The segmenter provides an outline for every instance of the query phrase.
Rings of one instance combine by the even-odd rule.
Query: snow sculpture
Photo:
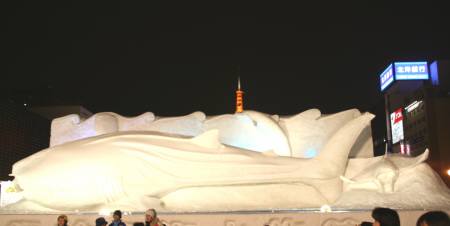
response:
[[[412,159],[401,157],[381,157],[362,159],[348,159],[348,155],[373,117],[370,113],[361,114],[356,109],[322,117],[318,110],[310,110],[289,118],[272,116],[250,110],[234,115],[225,115],[207,118],[200,111],[187,116],[158,119],[149,114],[134,118],[123,118],[113,113],[103,113],[79,123],[71,116],[59,122],[75,120],[74,124],[85,125],[90,128],[98,128],[91,121],[111,123],[110,127],[101,127],[96,134],[104,134],[60,144],[41,151],[14,164],[11,176],[15,177],[14,183],[23,200],[4,208],[11,210],[59,211],[64,210],[94,211],[106,208],[140,211],[151,206],[161,210],[182,211],[240,210],[244,209],[320,207],[325,204],[335,207],[348,207],[349,203],[354,208],[383,204],[385,195],[401,193],[412,195],[406,183],[411,179],[420,184],[424,181],[428,184],[418,188],[421,192],[431,189],[428,185],[442,183],[423,162],[427,155]],[[450,201],[450,193],[444,185],[433,188],[434,195],[422,201],[411,199],[404,206],[412,205],[429,206]],[[303,155],[305,145],[317,145],[316,157],[308,158],[297,158]],[[296,139],[314,139],[320,144],[310,143]],[[76,138],[67,132],[61,137]],[[406,176],[406,174],[416,172],[416,178]],[[71,131],[76,134],[78,127]],[[395,204],[395,196],[391,201]]]
[[[171,135],[192,136],[196,136],[202,133],[203,129],[203,123],[206,117],[204,113],[200,112],[195,112],[190,115],[178,117],[171,117],[159,118],[148,125],[148,128],[142,130],[158,132]],[[131,130],[123,130],[126,131],[133,131]]]
[[[80,116],[74,114],[55,119],[52,122],[51,129],[50,146],[57,145],[72,141],[81,139],[119,131],[138,130],[146,130],[150,123],[156,119],[153,113],[147,112],[139,116],[131,118],[124,117],[112,112],[104,112],[96,114],[85,120],[80,118]]]
[[[189,115],[177,117],[155,117],[152,113],[148,112],[136,117],[125,117],[109,112],[98,113],[83,121],[76,115],[71,115],[53,120],[50,146],[94,136],[121,131],[151,131],[178,136],[195,136],[212,129],[219,129],[221,143],[235,147],[261,152],[272,152],[277,155],[310,158],[316,156],[321,150],[326,141],[342,126],[349,121],[360,115],[359,110],[353,109],[329,115],[321,116],[320,110],[312,109],[291,117],[280,117],[276,115],[272,116],[254,111],[247,111],[237,114],[227,114],[208,118],[201,112],[195,112]],[[370,133],[370,126],[367,126],[358,139],[349,156],[359,156],[368,157],[372,156],[372,141]]]
[[[53,120],[52,122],[50,146],[56,145],[85,138],[121,131],[152,131],[159,132],[171,135],[196,136],[202,132],[202,124],[206,117],[203,112],[195,112],[187,116],[175,117],[162,117],[156,118],[154,114],[150,112],[147,112],[136,117],[124,117],[115,113],[109,112],[101,112],[103,113],[98,113],[85,120],[81,120],[78,115],[70,115]]]
[[[428,149],[422,155],[412,158],[405,157],[401,155],[388,155],[370,158],[353,159],[349,159],[345,175],[341,178],[344,180],[344,191],[334,205],[344,208],[354,208],[355,205],[361,208],[372,208],[376,206],[388,206],[393,208],[410,209],[448,209],[448,203],[450,203],[450,192],[448,188],[440,178],[438,174],[433,171],[429,165],[424,162],[428,157]]]
[[[267,115],[253,111],[244,111],[243,113],[232,115],[223,115],[211,118],[204,123],[204,132],[213,129],[218,129],[220,132],[220,142],[232,146],[254,151],[263,152],[272,152],[280,156],[292,156],[288,140],[284,132],[277,123],[277,122]]]
[[[280,125],[286,132],[292,148],[292,156],[296,157],[309,158],[317,155],[330,137],[340,128],[348,122],[356,117],[360,116],[360,111],[353,109],[330,115],[322,117],[320,111],[316,109],[312,109],[288,118],[280,118]]]

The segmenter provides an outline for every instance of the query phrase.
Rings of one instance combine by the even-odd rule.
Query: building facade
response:
[[[13,179],[8,176],[11,172],[13,163],[49,146],[50,126],[51,121],[30,111],[25,107],[8,100],[1,100],[0,105],[0,180],[8,180]]]
[[[377,116],[385,119],[385,133],[378,131],[374,137],[375,150],[381,146],[387,145],[387,151],[412,156],[416,156],[428,149],[430,154],[428,162],[441,176],[448,185],[450,185],[450,178],[446,171],[450,169],[450,69],[450,61],[435,61],[430,63],[426,62],[397,62],[390,64],[380,76],[380,88],[384,97],[384,118],[381,114]],[[380,140],[386,141],[386,144],[380,144]]]

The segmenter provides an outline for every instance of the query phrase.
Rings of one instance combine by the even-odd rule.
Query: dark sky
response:
[[[450,14],[445,6],[428,0],[421,3],[406,2],[402,5],[371,3],[364,1],[337,1],[332,4],[322,1],[316,3],[278,4],[276,0],[266,6],[256,1],[250,4],[228,2],[221,4],[168,3],[164,5],[149,1],[146,5],[123,1],[119,3],[80,3],[65,1],[46,3],[39,1],[15,2],[4,9],[7,13],[5,32],[6,41],[1,42],[6,70],[1,76],[3,96],[18,102],[25,101],[31,106],[59,104],[82,104],[93,112],[110,111],[131,116],[150,110],[158,115],[182,115],[198,110],[211,114],[233,113],[234,109],[234,95],[238,73],[245,93],[245,108],[271,113],[294,114],[315,106],[328,114],[353,107],[364,111],[371,108],[379,98],[378,74],[392,61],[450,59]]]

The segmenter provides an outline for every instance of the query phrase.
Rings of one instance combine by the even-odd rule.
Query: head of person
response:
[[[119,210],[115,210],[113,213],[113,220],[116,221],[120,221],[122,217],[122,212]]]
[[[57,225],[60,226],[67,226],[68,221],[68,217],[65,215],[60,215],[59,217],[58,215],[57,221]]]
[[[374,220],[373,226],[400,226],[400,221],[398,213],[394,210],[393,209],[377,207],[378,208],[373,209],[372,213],[372,217],[375,221]]]
[[[430,211],[426,213],[425,213],[419,217],[419,219],[417,221],[416,226],[446,226],[450,225],[450,220],[448,214],[442,211]]]
[[[155,218],[156,220],[157,214],[157,213],[155,209],[148,209],[145,213],[145,222],[152,222]]]
[[[108,223],[105,219],[104,217],[100,217],[96,219],[95,224],[97,226],[106,226]]]
[[[373,223],[371,222],[363,221],[364,222],[360,222],[362,223],[358,225],[360,226],[373,226]]]

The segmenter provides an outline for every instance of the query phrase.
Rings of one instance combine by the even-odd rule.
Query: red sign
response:
[[[404,139],[403,128],[403,121],[402,108],[400,108],[390,114],[391,123],[392,143],[394,144]]]
[[[397,109],[394,113],[393,115],[394,117],[393,121],[392,119],[393,123],[394,124],[395,124],[403,120],[402,109],[401,107],[400,109]]]

